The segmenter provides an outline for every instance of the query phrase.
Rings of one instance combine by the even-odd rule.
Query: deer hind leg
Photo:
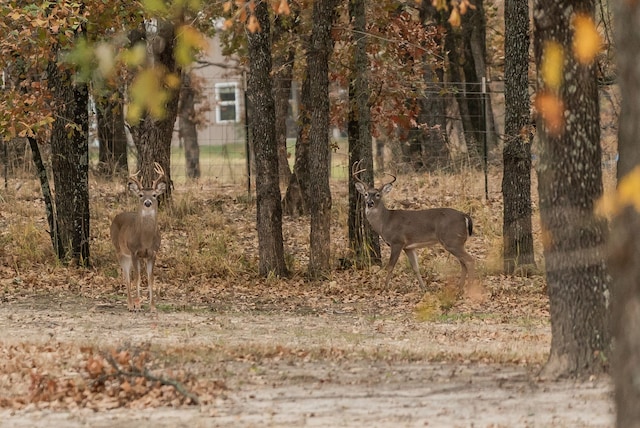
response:
[[[391,278],[393,270],[395,266],[402,251],[402,245],[391,246],[391,253],[388,265],[387,266],[387,274],[385,282],[385,288],[388,287],[389,282]]]
[[[418,279],[419,284],[421,289],[423,290],[426,288],[420,273],[420,270],[418,262],[418,256],[415,249],[411,249],[405,248],[404,250],[409,260],[410,264]]]
[[[457,248],[446,247],[444,248],[457,258],[461,266],[461,274],[459,283],[459,287],[461,290],[465,288],[464,287],[467,276],[472,280],[473,280],[475,273],[475,267],[474,269],[475,262],[472,256],[461,246]]]
[[[146,259],[146,269],[148,282],[149,294],[149,306],[151,312],[156,312],[156,310],[153,296],[154,274],[153,274],[155,258],[154,257],[150,257]]]

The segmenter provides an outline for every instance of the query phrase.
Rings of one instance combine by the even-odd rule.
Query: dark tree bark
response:
[[[311,180],[309,185],[311,222],[310,245],[310,253],[308,273],[311,278],[321,278],[328,274],[330,267],[331,194],[329,184],[330,160],[329,131],[330,127],[329,94],[329,61],[333,45],[331,34],[331,30],[338,0],[315,0],[313,7],[313,25],[310,48],[307,58],[308,74],[310,78],[311,115],[310,138],[310,152]]]
[[[527,0],[505,0],[505,113],[505,141],[503,151],[503,162],[504,168],[502,185],[503,199],[503,259],[505,272],[512,273],[520,266],[535,265],[533,247],[531,193],[531,141],[533,137],[530,124],[530,104],[528,78],[529,44],[529,17]]]
[[[640,331],[636,328],[640,323],[640,217],[637,207],[628,206],[630,201],[622,201],[626,207],[613,217],[608,259],[610,270],[613,277],[612,288],[612,330],[615,344],[612,359],[612,368],[615,385],[615,398],[617,418],[616,427],[640,427],[640,392],[637,381],[640,377]],[[619,182],[630,173],[635,172],[640,164],[640,149],[638,139],[640,132],[640,70],[637,65],[637,60],[640,56],[640,4],[633,2],[614,2],[614,17],[616,24],[615,38],[617,50],[618,76],[622,98],[618,134],[618,147],[619,157],[617,173]]]
[[[466,14],[462,16],[464,52],[464,71],[465,81],[471,83],[466,86],[471,92],[469,99],[469,110],[475,130],[484,131],[486,135],[476,135],[477,140],[482,141],[485,137],[489,148],[495,146],[496,142],[495,120],[492,113],[491,98],[487,96],[485,112],[485,101],[482,92],[482,78],[487,78],[486,51],[486,17],[483,0],[474,0],[475,9],[469,8]]]
[[[540,118],[537,126],[541,149],[541,157],[538,169],[541,224],[545,234],[544,245],[545,265],[550,307],[552,338],[550,355],[543,374],[552,377],[567,375],[585,375],[605,371],[610,342],[607,303],[609,279],[604,259],[607,222],[594,215],[594,203],[603,193],[601,159],[598,94],[595,65],[580,64],[572,54],[573,31],[572,19],[578,12],[593,16],[594,8],[593,0],[536,0],[534,4],[535,52],[537,69],[541,71],[546,43],[555,42],[564,48],[565,55],[562,73],[564,81],[557,87],[538,72],[538,88],[540,92],[557,96],[563,104],[562,126],[557,128],[553,123],[546,123]]]
[[[280,45],[273,56],[274,80],[275,119],[276,137],[278,148],[278,157],[280,182],[286,184],[290,182],[292,173],[289,164],[289,158],[287,150],[287,122],[293,77],[293,68],[295,56],[295,44],[293,40],[293,34],[297,27],[298,20],[296,10],[290,15],[279,14],[274,18],[273,45]]]
[[[165,106],[163,118],[159,119],[152,117],[149,113],[145,114],[139,123],[131,127],[131,132],[138,154],[137,168],[141,175],[141,181],[144,186],[149,186],[156,176],[154,170],[154,162],[158,162],[164,170],[167,188],[162,197],[170,199],[173,185],[170,168],[171,142],[178,111],[179,95],[179,90],[167,88],[170,94]],[[152,46],[155,66],[161,67],[163,72],[172,74],[178,77],[181,75],[181,68],[176,62],[174,57],[175,37],[175,26],[172,22],[159,20],[156,34],[146,36]]]
[[[115,88],[104,92],[94,94],[98,132],[99,148],[99,156],[98,171],[104,175],[123,174],[128,174],[127,143],[127,139],[125,131],[125,125],[123,108],[124,102],[123,94],[121,89]]]
[[[63,261],[85,266],[89,266],[89,247],[90,227],[88,172],[88,90],[86,83],[74,82],[73,71],[59,65],[52,61],[48,68],[48,80],[54,99],[56,113],[51,135],[52,166],[55,191],[56,229],[51,232],[60,234],[53,242],[59,242],[61,246],[58,250],[58,257]]]
[[[362,159],[361,167],[368,169],[361,176],[365,182],[373,183],[373,161],[371,127],[371,115],[369,101],[370,96],[369,77],[369,64],[367,55],[366,12],[365,0],[350,0],[349,9],[355,41],[354,59],[349,84],[349,92],[350,106],[348,123],[349,161],[351,165]],[[354,252],[356,263],[365,265],[376,264],[381,264],[381,254],[379,238],[366,220],[365,213],[365,204],[359,192],[355,189],[354,178],[349,174],[349,201],[348,234],[350,246]]]
[[[187,177],[191,179],[198,179],[200,176],[199,149],[195,105],[197,92],[192,83],[192,76],[190,71],[183,71],[180,96],[178,117],[179,121],[179,139],[185,151],[185,161]]]
[[[41,185],[46,214],[50,237],[52,242],[52,246],[59,259],[63,259],[64,255],[62,251],[63,247],[60,239],[60,235],[57,231],[57,227],[54,202],[46,170],[36,138],[28,137],[28,139],[36,168],[38,179]]]
[[[248,34],[249,68],[247,92],[253,116],[250,122],[254,143],[256,170],[257,223],[259,253],[259,273],[264,276],[271,273],[279,276],[286,275],[287,271],[284,259],[282,228],[282,216],[278,172],[278,154],[275,130],[275,105],[273,96],[271,76],[272,66],[269,13],[267,2],[257,2],[254,12],[261,28],[258,32]]]
[[[299,126],[295,149],[295,153],[294,170],[291,176],[289,183],[283,202],[285,215],[305,215],[309,212],[310,198],[309,190],[310,176],[310,162],[309,155],[311,118],[310,79],[308,71],[303,80],[300,98],[300,107],[298,120]]]

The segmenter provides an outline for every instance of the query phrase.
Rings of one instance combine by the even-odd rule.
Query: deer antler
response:
[[[360,165],[362,161],[362,159],[361,159],[353,163],[352,170],[352,175],[354,179],[367,187],[369,187],[359,178],[359,174],[366,171],[366,169],[364,168],[360,169]]]
[[[137,172],[129,176],[129,180],[135,182],[140,190],[141,189],[144,188],[143,187],[138,177],[139,173],[140,175],[140,170],[137,171]]]
[[[154,163],[154,170],[158,175],[158,177],[153,181],[152,188],[154,188],[155,189],[158,183],[165,175],[164,169],[163,169],[159,163],[155,162]]]
[[[393,177],[393,180],[390,182],[386,184],[393,184],[396,180],[396,176],[392,174],[386,172],[383,174]]]

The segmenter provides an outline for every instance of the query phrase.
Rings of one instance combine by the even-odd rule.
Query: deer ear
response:
[[[156,185],[156,191],[160,194],[165,192],[166,188],[166,184],[165,182],[161,182]]]
[[[357,182],[356,181],[355,186],[357,190],[360,194],[364,195],[366,194],[366,190],[363,184],[359,182]]]
[[[140,190],[138,185],[135,181],[131,180],[128,183],[128,187],[130,191],[136,195],[138,194]]]
[[[381,192],[382,194],[386,194],[390,192],[391,191],[393,186],[392,185],[391,183],[387,183],[382,187]]]

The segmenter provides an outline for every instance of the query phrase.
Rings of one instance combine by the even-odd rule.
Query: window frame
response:
[[[223,82],[221,83],[216,83],[214,89],[215,89],[216,105],[216,123],[221,124],[227,124],[236,123],[240,122],[240,113],[239,86],[237,82]],[[235,119],[231,120],[228,119],[224,120],[221,117],[221,107],[229,106],[231,105],[235,107]],[[220,96],[222,88],[233,88],[234,100],[230,101],[223,101]]]

